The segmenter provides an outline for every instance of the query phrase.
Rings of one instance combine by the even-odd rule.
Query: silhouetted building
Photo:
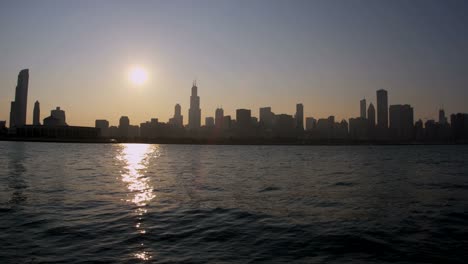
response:
[[[56,109],[55,110],[51,110],[51,115],[43,120],[44,126],[50,126],[48,127],[57,126],[67,126],[66,120],[65,113],[64,111],[59,108],[61,107],[56,107]]]
[[[368,132],[369,124],[367,119],[365,118],[360,117],[358,118],[350,118],[349,121],[349,135],[351,139],[360,140],[364,140],[368,139]]]
[[[232,120],[231,121],[231,116],[229,115],[225,116],[224,115],[223,122],[223,130],[228,130],[232,128],[231,122]]]
[[[436,141],[437,139],[437,126],[435,120],[428,120],[425,122],[424,135],[424,139],[427,141]]]
[[[11,101],[10,114],[10,120],[9,118],[10,123],[9,127],[12,128],[16,127],[15,126],[15,102],[13,101]]]
[[[33,116],[33,125],[37,126],[41,125],[40,122],[40,105],[39,101],[36,101],[34,105]]]
[[[279,137],[290,138],[295,136],[296,134],[296,124],[295,119],[290,115],[284,114],[280,114],[275,116],[275,120],[274,129],[275,136]]]
[[[419,120],[415,122],[415,139],[418,141],[423,141],[425,138],[423,124],[423,122],[420,118]]]
[[[221,108],[217,108],[215,112],[215,125],[217,129],[223,129],[224,114],[224,110]]]
[[[303,122],[304,118],[304,109],[303,104],[297,104],[296,106],[296,110],[295,119],[296,127],[299,131],[303,131],[304,130],[304,126]]]
[[[444,109],[440,109],[439,112],[439,124],[442,124],[443,125],[447,123],[447,118],[446,118]]]
[[[360,117],[364,119],[366,119],[366,113],[367,107],[365,98],[364,100],[363,98],[360,102]]]
[[[109,129],[109,122],[106,120],[95,120],[95,128],[98,128],[100,131],[100,136],[104,137],[108,137],[110,136]]]
[[[99,129],[91,127],[64,126],[53,126],[46,125],[45,121],[43,126],[26,125],[22,127],[17,128],[16,135],[20,137],[43,138],[68,139],[96,139],[99,135]],[[51,116],[45,119],[53,119],[58,120],[57,118]]]
[[[273,126],[275,115],[271,110],[271,107],[263,107],[259,109],[259,112],[260,126],[266,129],[270,129],[274,127]]]
[[[251,116],[251,110],[245,109],[237,109],[236,112],[236,116],[237,128],[241,130],[247,130],[251,128],[252,127]]]
[[[55,118],[59,119],[61,124],[66,125],[66,118],[65,111],[61,110],[60,107],[56,107],[56,109],[51,111],[51,116],[55,117]]]
[[[19,72],[17,83],[15,94],[15,101],[11,105],[12,108],[10,112],[11,119],[10,122],[10,127],[20,127],[26,125],[27,101],[28,91],[29,73],[29,69],[24,69]]]
[[[197,96],[197,92],[198,86],[197,88],[196,83],[194,80],[193,85],[191,91],[190,103],[189,116],[189,121],[188,128],[191,130],[196,130],[200,128],[201,124],[201,118],[200,99],[198,95]]]
[[[8,133],[7,132],[6,121],[0,121],[0,135],[4,135]]]
[[[130,121],[128,117],[126,116],[122,116],[119,120],[119,128],[118,126],[119,131],[118,136],[121,137],[129,137]]]
[[[311,130],[315,129],[316,125],[316,121],[317,122],[315,118],[311,117],[307,117],[306,120],[306,129],[307,131],[311,131]]]
[[[458,113],[456,114],[452,114],[451,117],[451,124],[453,139],[457,141],[464,140],[468,140],[468,114],[462,113]]]
[[[376,125],[375,116],[375,109],[372,103],[371,102],[368,108],[367,115],[368,116],[367,118],[369,126],[369,128],[374,129]]]
[[[377,125],[379,129],[387,129],[388,127],[388,95],[386,90],[381,89],[377,91]]]
[[[409,140],[413,138],[414,128],[414,117],[413,108],[409,105],[390,105],[390,130],[392,139],[405,140]]]
[[[183,117],[181,114],[181,107],[178,103],[177,105],[176,103],[174,113],[173,119],[172,117],[169,121],[169,125],[170,124],[176,127],[181,128],[183,127]]]
[[[251,123],[253,127],[257,127],[259,123],[258,120],[258,118],[256,117],[251,117]]]
[[[215,122],[213,117],[206,117],[205,120],[205,126],[208,127],[215,127]]]
[[[336,123],[334,124],[333,133],[333,138],[338,139],[345,139],[348,137],[349,129],[348,123],[347,121],[343,119],[340,123]]]

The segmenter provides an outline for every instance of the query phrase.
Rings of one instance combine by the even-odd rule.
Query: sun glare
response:
[[[135,67],[131,69],[129,74],[129,78],[132,83],[136,85],[141,85],[145,83],[147,81],[148,77],[146,70],[140,67]]]

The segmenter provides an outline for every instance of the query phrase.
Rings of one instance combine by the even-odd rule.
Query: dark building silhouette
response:
[[[10,123],[9,127],[12,128],[16,127],[15,126],[15,102],[13,101],[11,102],[10,111],[10,120],[9,118]]]
[[[251,114],[251,110],[245,109],[237,109],[236,112],[236,120],[237,128],[241,130],[247,130],[251,128],[252,127]]]
[[[296,108],[295,121],[296,129],[300,130],[298,131],[303,131],[304,129],[304,123],[303,125],[304,119],[304,109],[303,104],[296,104]]]
[[[440,109],[439,112],[439,124],[442,124],[443,125],[447,123],[447,118],[446,118],[444,109]]]
[[[356,118],[350,118],[349,121],[349,135],[351,139],[360,140],[364,140],[368,139],[369,121],[365,118],[360,117]]]
[[[420,118],[419,120],[415,122],[415,139],[418,141],[423,141],[425,139],[424,134],[423,122]]]
[[[464,140],[468,140],[468,114],[460,113],[456,113],[458,114],[452,114],[451,117],[451,124],[453,139],[457,141]]]
[[[126,116],[122,116],[119,120],[119,127],[118,125],[119,132],[119,136],[122,137],[129,137],[130,127],[130,121],[128,117]]]
[[[0,121],[0,135],[4,135],[8,133],[7,132],[6,121]]]
[[[34,105],[33,116],[33,125],[37,126],[41,125],[40,122],[40,105],[39,101],[36,101]]]
[[[366,99],[362,99],[360,102],[360,118],[362,118],[366,119],[366,109],[367,111]]]
[[[174,111],[174,117],[169,120],[169,124],[170,124],[176,127],[181,128],[183,127],[183,117],[181,114],[181,107],[178,103],[177,105],[176,103]]]
[[[104,137],[108,137],[110,136],[109,129],[109,122],[106,120],[95,120],[95,128],[98,128],[100,132],[100,136]]]
[[[221,108],[217,108],[215,112],[215,125],[218,130],[221,129],[223,129],[224,114],[224,110]]]
[[[232,128],[231,121],[232,123],[231,116],[229,115],[225,116],[224,115],[223,122],[223,130],[228,130]]]
[[[392,139],[405,140],[409,140],[413,138],[414,132],[414,116],[413,109],[410,105],[406,104],[407,105],[391,105],[389,109],[390,115],[390,131]]]
[[[11,103],[10,118],[10,127],[20,127],[26,125],[27,101],[28,91],[29,73],[29,69],[24,69],[20,71],[18,77],[17,84],[15,92],[15,101]]]
[[[60,107],[56,107],[56,109],[55,110],[51,110],[51,115],[48,117],[44,119],[44,126],[50,126],[48,127],[59,126],[67,126],[65,114],[65,111],[61,110]]]
[[[51,111],[51,116],[55,117],[55,118],[59,119],[61,124],[66,125],[66,118],[65,111],[61,110],[60,107],[56,107],[56,109]]]
[[[193,84],[191,91],[190,104],[189,115],[189,119],[188,128],[191,130],[196,130],[200,128],[201,124],[201,115],[200,102],[200,98],[197,94],[197,90],[198,88],[196,84],[196,81],[194,81]]]
[[[309,131],[313,131],[311,130],[315,129],[317,121],[315,118],[311,117],[307,117],[306,120],[306,130]]]
[[[377,127],[380,129],[387,129],[388,127],[388,95],[386,90],[381,89],[377,91]]]
[[[367,116],[369,127],[370,128],[372,129],[375,128],[376,124],[375,117],[376,114],[375,109],[372,103],[370,103],[368,108],[367,115]]]
[[[262,127],[265,129],[272,129],[273,127],[275,115],[271,110],[271,107],[263,107],[259,109],[259,115],[260,120],[259,122],[261,127]]]
[[[46,125],[45,121],[43,126],[26,125],[22,127],[17,128],[16,136],[21,137],[28,138],[44,138],[67,139],[77,139],[90,140],[96,139],[99,135],[99,129],[91,127],[67,126],[62,126]],[[51,116],[50,116],[51,119],[57,119]]]
[[[206,117],[205,120],[205,126],[207,127],[211,127],[209,128],[215,127],[215,121],[213,117]]]
[[[296,133],[295,134],[297,127],[296,129],[297,122],[296,124],[295,120],[292,115],[283,114],[279,114],[275,116],[274,132],[276,137],[290,138],[295,137]]]

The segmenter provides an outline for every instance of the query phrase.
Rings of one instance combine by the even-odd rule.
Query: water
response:
[[[230,146],[107,144],[77,144],[0,142],[0,263],[252,263],[406,263],[414,262],[439,263],[466,263],[468,259],[468,146]]]

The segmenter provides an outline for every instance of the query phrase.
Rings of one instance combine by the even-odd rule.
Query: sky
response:
[[[131,123],[136,125],[155,117],[165,123],[173,115],[176,102],[181,105],[185,124],[188,120],[189,99],[192,82],[196,78],[201,102],[202,118],[213,116],[217,107],[222,107],[226,115],[235,116],[235,110],[241,108],[252,109],[252,116],[258,116],[259,107],[271,106],[274,113],[294,114],[296,103],[303,103],[305,117],[325,118],[332,114],[338,120],[359,116],[359,101],[363,98],[376,105],[376,89],[387,89],[389,96],[389,104],[412,104],[416,119],[435,119],[441,106],[449,113],[468,111],[468,1],[456,0],[433,1],[427,0],[400,1],[358,0],[291,0],[213,0],[121,1],[117,0],[81,1],[43,0],[39,1],[7,0],[0,2],[0,120],[9,120],[10,103],[14,98],[17,76],[20,70],[26,68],[30,70],[27,123],[32,123],[33,104],[38,99],[41,104],[41,120],[49,115],[51,110],[58,106],[65,110],[68,125],[94,126],[95,119],[106,119],[116,126],[121,115],[129,116]],[[139,86],[127,80],[129,71],[136,64],[148,71],[148,81]]]

